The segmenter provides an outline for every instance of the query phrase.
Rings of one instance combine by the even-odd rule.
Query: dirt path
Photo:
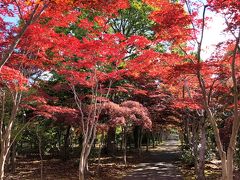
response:
[[[179,160],[179,151],[178,142],[176,141],[171,140],[166,142],[162,145],[150,152],[150,153],[149,157],[139,164],[137,164],[136,169],[130,174],[123,178],[123,180],[183,180],[183,178],[179,169],[178,168],[177,164]]]

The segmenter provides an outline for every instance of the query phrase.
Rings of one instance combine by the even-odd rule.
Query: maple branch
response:
[[[208,96],[207,100],[208,98],[208,104],[210,104],[211,97],[213,89],[213,87],[215,83],[216,81],[217,83],[217,79],[214,79],[214,80],[211,85],[208,95]]]
[[[228,22],[226,17],[224,15],[224,19],[227,26],[229,27],[229,22]],[[237,38],[233,31],[231,29],[230,32],[234,37],[236,40]]]
[[[23,27],[19,33],[15,38],[15,39],[9,48],[5,53],[3,53],[1,62],[0,63],[0,71],[2,67],[7,61],[8,61],[12,54],[14,50],[18,44],[21,38],[24,34],[26,31],[28,27],[31,23],[37,10],[39,6],[38,4],[37,4],[34,9],[31,15],[30,14],[30,19],[25,23]]]
[[[179,47],[183,52],[185,55],[188,55],[187,51],[183,49],[183,48],[180,43]]]
[[[108,98],[111,88],[112,84],[112,80],[110,80],[107,92],[105,97]],[[103,106],[100,106],[98,114],[99,115],[100,115],[103,108]],[[102,104],[102,100],[100,98],[100,105]],[[102,92],[100,97],[104,97],[103,96]]]
[[[0,62],[0,71],[5,64],[10,58],[16,47],[20,41],[22,37],[25,33],[28,27],[35,21],[39,18],[41,14],[49,4],[45,4],[41,10],[40,10],[38,14],[36,14],[39,7],[39,4],[37,4],[34,9],[30,16],[29,20],[25,22],[24,26],[22,28],[18,34],[19,35],[16,35],[14,40],[8,49],[8,50],[4,51],[6,52],[2,54],[2,60]]]
[[[1,116],[0,129],[0,135],[1,145],[3,142],[3,138],[2,140],[4,128],[4,122],[5,108],[5,92],[6,91],[2,90],[2,98],[1,96],[2,104],[1,114],[2,112]]]
[[[191,93],[187,83],[187,81],[188,80],[184,79],[184,90],[186,87],[189,98],[193,99],[192,98]]]
[[[21,11],[18,3],[16,0],[13,1],[16,3],[16,4],[20,17],[24,22],[24,19]],[[25,22],[24,23],[25,25]]]
[[[201,58],[201,50],[203,39],[205,27],[205,17],[206,9],[208,6],[209,5],[204,5],[204,7],[202,17],[202,21],[203,19],[202,24],[201,33],[200,37],[200,41],[198,43],[198,51],[197,55],[198,63],[200,62]]]
[[[191,98],[193,101],[193,98],[190,91],[189,87],[187,83],[187,81],[188,80],[184,79],[184,85],[183,89],[184,95],[185,97],[185,89],[186,87],[189,98]],[[203,116],[203,111],[197,110],[196,111],[199,117]]]
[[[89,113],[88,115],[86,129],[87,127],[86,132],[86,134],[89,134],[89,126],[92,113],[93,113],[93,119],[93,121],[95,117],[96,105],[96,100],[98,85],[96,76],[97,70],[96,72],[96,67],[94,67],[94,75],[93,77],[95,81],[92,85],[91,90],[92,88],[92,96],[91,100]],[[90,129],[90,133],[91,135],[92,131],[93,126],[91,126]],[[93,108],[92,103],[93,105],[94,103],[94,111]],[[92,111],[93,109],[93,112]]]
[[[192,20],[191,22],[192,26],[195,31],[194,30],[194,35],[195,37],[194,38],[197,43],[198,43],[198,40],[196,39],[197,35],[196,32],[196,28]],[[189,14],[192,15],[192,12],[189,4],[187,0],[185,0],[185,5],[186,3],[187,9]]]
[[[111,80],[110,79],[108,90],[106,95],[106,99],[108,97],[110,92],[113,81]]]
[[[83,133],[85,136],[85,128],[84,119],[84,115],[82,109],[82,103],[77,94],[76,89],[75,91],[75,86],[74,85],[70,85],[71,90],[72,89],[74,96],[75,101],[80,112],[81,116],[81,120]]]
[[[237,37],[231,29],[229,30],[230,32],[234,37],[237,42],[239,37]],[[226,17],[224,17],[226,25],[229,27],[229,22],[228,22]],[[237,48],[240,49],[240,46],[238,42]],[[238,28],[238,31],[240,31],[240,28]]]
[[[205,26],[205,18],[206,8],[209,6],[205,5],[204,6],[202,17],[203,19],[201,31],[200,42],[199,40],[198,45],[197,58],[199,64],[201,60],[201,49],[203,38]],[[197,71],[197,75],[200,87],[202,91],[203,97],[203,101],[205,105],[206,108],[208,108],[209,103],[208,105],[207,94],[205,84],[205,83],[202,76],[200,72],[200,70],[198,67]]]

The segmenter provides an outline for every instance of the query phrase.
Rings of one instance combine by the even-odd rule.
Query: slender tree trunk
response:
[[[11,151],[10,162],[10,168],[12,173],[14,173],[16,168],[16,147],[17,143],[14,141],[11,147]]]
[[[123,158],[125,166],[127,165],[127,158],[126,154],[127,148],[127,142],[126,131],[126,127],[123,127]]]
[[[101,135],[100,144],[99,145],[98,158],[98,164],[97,169],[98,175],[100,173],[100,169],[101,155],[102,149],[104,138],[104,131]]]
[[[160,131],[159,136],[159,142],[162,143],[163,141],[163,133],[164,132]]]
[[[84,158],[85,160],[84,153],[85,155],[85,151],[86,150],[82,149],[81,156],[80,155],[79,169],[79,180],[84,180],[85,178],[84,177],[85,167],[85,163],[84,160],[85,162]]]
[[[227,159],[227,155],[223,148],[223,147],[220,136],[218,126],[216,120],[213,115],[212,112],[209,107],[206,100],[205,101],[204,106],[206,113],[206,115],[213,129],[215,139],[217,146],[218,152],[220,156],[221,160],[222,172],[222,179],[225,180],[230,180],[231,179],[230,175],[228,173]],[[203,92],[203,94],[205,98],[206,99],[206,93],[204,86],[203,88],[202,80],[199,76],[198,78],[199,78],[200,85]],[[231,158],[228,160],[231,161]],[[230,176],[230,179],[229,178]]]
[[[62,130],[60,129],[58,129],[57,138],[57,142],[56,146],[58,150],[58,156],[61,157],[61,142]]]
[[[194,120],[192,128],[192,141],[191,143],[193,147],[194,163],[195,174],[198,176],[198,170],[199,166],[198,161],[198,135],[197,137],[198,131],[198,124],[197,124],[196,120]]]
[[[120,149],[122,152],[123,149],[123,135],[120,143]]]
[[[160,145],[161,141],[161,132],[159,132],[158,135],[158,145]]]
[[[229,180],[229,176],[227,172],[227,162],[226,155],[225,153],[222,157],[221,163],[222,165],[222,180]]]
[[[6,161],[6,157],[7,156],[3,155],[4,154],[4,150],[3,149],[3,153],[1,153],[0,162],[1,172],[0,176],[1,180],[3,180],[4,176],[4,166]]]
[[[13,120],[11,123],[10,121],[10,125],[7,129],[5,133],[5,136],[3,138],[3,144],[1,145],[2,147],[1,146],[0,161],[0,166],[1,170],[0,174],[1,172],[0,176],[1,180],[4,178],[4,169],[8,153],[9,153],[10,147],[11,132],[12,128]]]
[[[9,151],[6,157],[5,166],[5,170],[6,172],[10,172],[11,168],[10,165],[11,167],[10,160],[12,148],[10,147]]]
[[[135,149],[136,147],[139,153],[140,151],[140,145],[141,131],[139,125],[136,129],[137,133],[137,138],[133,138],[135,139],[135,142],[137,139],[137,142],[134,143],[136,144],[135,147]]]
[[[151,135],[152,143],[152,147],[155,148],[155,135],[152,131]]]
[[[8,152],[9,152],[10,148],[11,135],[12,131],[13,124],[17,114],[18,106],[20,102],[21,97],[22,96],[20,94],[15,94],[14,104],[11,112],[11,116],[9,120],[8,124],[5,130],[5,132],[3,132],[3,129],[1,129],[2,133],[1,145],[0,162],[0,171],[1,169],[0,175],[0,179],[3,180],[4,176],[4,168]]]
[[[146,152],[148,152],[149,148],[149,133],[147,131],[146,136],[147,141],[146,144]]]
[[[133,135],[134,147],[137,151],[138,149],[139,135],[138,127],[139,126],[134,126],[133,129]]]
[[[233,162],[234,150],[230,147],[228,147],[227,156],[227,170],[228,180],[233,180],[233,171],[234,173]]]
[[[114,127],[110,127],[107,133],[107,153],[111,155],[113,155],[115,152],[115,147],[116,149],[115,144],[116,128]]]
[[[87,161],[88,155],[88,151],[89,145],[85,144],[83,148],[82,149],[80,157],[79,168],[79,180],[85,180],[85,175],[87,165],[88,167]]]
[[[82,148],[80,157],[79,166],[79,180],[84,180],[85,178],[84,179],[85,171],[85,166],[86,162],[85,159],[86,159],[85,157],[87,145],[87,139],[85,136],[83,137]]]
[[[84,180],[85,178],[85,171],[88,170],[88,158],[92,147],[96,137],[96,132],[97,124],[93,124],[89,126],[88,130],[84,133],[83,137],[82,148],[80,157],[79,168],[79,180]]]
[[[65,161],[69,160],[69,155],[70,157],[69,153],[70,139],[70,135],[71,127],[70,124],[67,128],[66,133],[64,139],[64,147],[63,152],[64,150],[63,154],[63,158],[62,156],[63,161]]]
[[[39,133],[38,127],[36,133],[38,140],[38,146],[40,161],[40,179],[43,180],[43,163],[42,148],[42,139],[40,134]]]
[[[226,153],[223,149],[223,147],[219,133],[219,129],[218,129],[216,121],[211,114],[211,112],[207,107],[207,113],[209,113],[209,116],[207,117],[210,117],[209,120],[212,126],[215,138],[216,143],[217,145],[218,151],[221,159],[222,173],[222,179],[224,180],[228,180],[227,165],[227,157]]]
[[[143,134],[143,130],[141,126],[140,135],[139,145],[139,149],[140,155],[142,152],[142,144]]]
[[[206,139],[205,124],[204,120],[203,118],[203,122],[200,127],[201,138],[200,143],[201,147],[200,145],[199,156],[199,166],[198,175],[197,179],[200,180],[205,180],[205,172],[204,174],[205,166],[205,160],[206,144]]]

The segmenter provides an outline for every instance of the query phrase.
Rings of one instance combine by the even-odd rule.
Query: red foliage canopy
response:
[[[125,125],[127,126],[133,124],[142,126],[147,129],[151,129],[152,125],[152,122],[150,118],[149,117],[149,113],[147,109],[143,105],[138,102],[134,101],[124,101],[119,105],[115,103],[111,102],[107,102],[103,104],[103,110],[108,112],[109,116],[110,114],[111,119],[109,123],[114,126],[115,125]]]

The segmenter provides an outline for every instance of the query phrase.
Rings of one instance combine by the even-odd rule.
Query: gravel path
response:
[[[150,152],[149,157],[139,164],[137,164],[136,169],[130,174],[123,178],[123,180],[183,180],[182,174],[178,168],[177,163],[179,163],[179,158],[180,154],[179,151],[178,142],[173,140],[171,140],[166,142],[162,145]]]

